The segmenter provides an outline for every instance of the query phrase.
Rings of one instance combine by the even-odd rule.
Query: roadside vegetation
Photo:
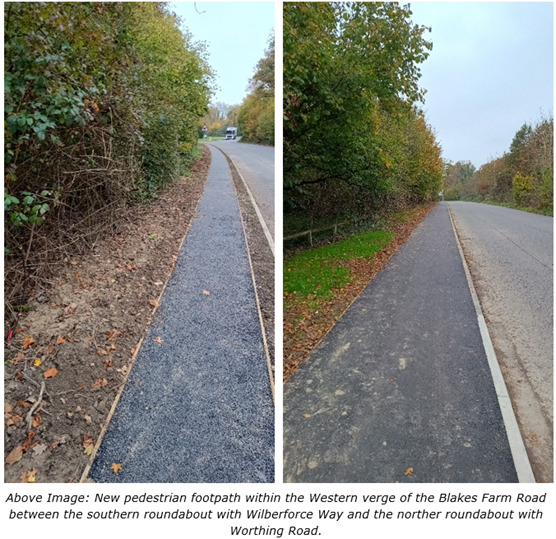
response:
[[[211,92],[212,74],[206,60],[203,46],[194,42],[189,34],[180,30],[180,22],[163,3],[13,3],[4,4],[5,95],[5,299],[10,304],[24,303],[35,285],[52,272],[65,257],[88,248],[115,226],[120,210],[127,205],[152,201],[157,192],[185,173],[197,151],[197,129],[199,120],[206,112]]]
[[[481,166],[477,171],[470,162],[459,162],[445,165],[444,181],[445,199],[450,200],[463,200],[490,203],[553,216],[553,118],[541,118],[534,126],[526,123],[517,131],[508,150],[504,155]]]
[[[275,60],[275,40],[273,34],[269,39],[268,46],[263,57],[257,64],[255,73],[249,83],[248,89],[249,93],[239,109],[239,126],[243,141],[267,144],[274,144],[275,136],[275,82],[274,78]]]
[[[314,222],[333,222],[351,217],[373,221],[383,212],[396,211],[435,199],[440,191],[443,168],[440,149],[419,105],[424,99],[424,90],[419,87],[420,65],[427,57],[433,45],[424,38],[426,28],[412,23],[410,7],[391,3],[357,3],[349,2],[311,3],[284,3],[284,227],[292,234],[311,227]]]

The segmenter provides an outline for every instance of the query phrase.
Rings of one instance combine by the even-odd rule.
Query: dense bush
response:
[[[183,163],[191,161],[197,142],[197,126],[207,107],[212,76],[204,58],[203,49],[191,42],[191,36],[180,31],[179,22],[162,3],[31,3],[5,3],[5,241],[8,297],[21,292],[30,275],[58,253],[85,245],[110,225],[119,208],[132,200],[147,201],[156,195],[156,190],[176,177]]]

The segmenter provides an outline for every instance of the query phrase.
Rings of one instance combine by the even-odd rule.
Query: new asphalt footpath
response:
[[[238,204],[226,158],[217,150],[211,147],[212,161],[203,195],[162,300],[136,359],[127,383],[88,476],[96,482],[154,482],[158,483],[231,482],[274,482],[274,408],[253,284]],[[111,468],[114,463],[121,464],[121,471],[115,473]]]
[[[434,208],[329,333],[305,363],[301,365],[284,388],[284,482],[327,483],[354,482],[474,483],[517,482],[517,477],[491,374],[483,346],[476,313],[446,205],[441,203]]]

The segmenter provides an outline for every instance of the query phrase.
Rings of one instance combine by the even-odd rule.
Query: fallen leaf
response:
[[[8,455],[5,460],[5,464],[11,465],[21,460],[23,453],[23,448],[22,446],[18,446],[12,450]]]
[[[32,419],[32,427],[35,428],[41,425],[42,419],[39,413],[37,413]]]
[[[23,445],[22,447],[24,452],[26,452],[28,450],[35,435],[35,432],[33,431],[29,431],[26,439],[23,443]]]
[[[406,477],[408,475],[412,475],[414,470],[410,467],[411,468],[408,468],[405,472]]]
[[[92,417],[86,414],[85,413],[84,418],[87,424],[91,424],[92,422]]]
[[[305,418],[309,418],[310,416],[310,414],[304,414],[303,415]]]
[[[71,303],[64,314],[69,315],[73,314],[73,313],[77,307],[77,304],[75,303]]]
[[[156,337],[158,338],[154,339],[154,343],[155,342],[159,344],[162,344],[164,342],[162,338],[160,337]]]
[[[159,306],[159,304],[157,300],[151,300],[150,299],[149,304],[155,308],[158,308]]]
[[[85,445],[84,453],[85,455],[89,455],[90,456],[92,454],[94,447],[93,445],[87,445],[86,447]]]
[[[203,294],[208,296],[209,294],[210,296],[210,291],[204,290],[203,289]]]
[[[11,404],[7,403],[5,403],[4,406],[4,414],[10,414],[12,413],[14,408]]]
[[[42,454],[47,448],[46,444],[41,444],[38,444],[33,447],[33,452],[35,456],[38,456]]]
[[[34,366],[37,367],[41,365],[42,363],[43,362],[39,359],[35,359],[34,362]]]
[[[45,370],[44,377],[47,378],[51,378],[55,377],[58,373],[59,372],[55,367],[51,368],[46,371]]]
[[[49,354],[53,353],[53,352],[55,349],[54,345],[49,345],[48,350],[47,354],[48,353]]]
[[[26,350],[27,349],[33,344],[36,342],[34,339],[29,336],[27,336],[24,340],[22,344],[23,344],[23,348]]]
[[[105,387],[107,384],[108,383],[106,379],[96,379],[94,383],[92,385],[93,388],[96,388]]]
[[[56,345],[58,345],[66,343],[66,339],[64,337],[60,336],[57,338]]]
[[[111,340],[116,338],[121,335],[121,332],[117,330],[112,330],[114,331],[110,331],[107,335],[107,340]]]
[[[106,369],[113,366],[113,361],[111,360],[105,360],[104,363],[104,368]]]
[[[122,470],[122,465],[119,463],[113,463],[111,466],[111,470],[113,470],[116,474],[120,471]]]
[[[97,354],[100,358],[101,357],[108,354],[107,353],[106,350],[99,348],[97,350]]]
[[[37,472],[36,468],[31,470],[27,472],[27,477],[26,482],[31,483],[37,482],[36,481],[36,476]]]
[[[20,408],[25,409],[30,408],[32,405],[32,403],[28,401],[18,400],[17,403]]]

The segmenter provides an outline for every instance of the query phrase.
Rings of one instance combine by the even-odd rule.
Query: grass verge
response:
[[[499,206],[537,214],[549,216],[553,217],[553,208],[547,208],[541,209],[532,207],[520,206],[513,203],[503,202],[485,201],[471,200],[469,201],[476,202],[486,204]]]

